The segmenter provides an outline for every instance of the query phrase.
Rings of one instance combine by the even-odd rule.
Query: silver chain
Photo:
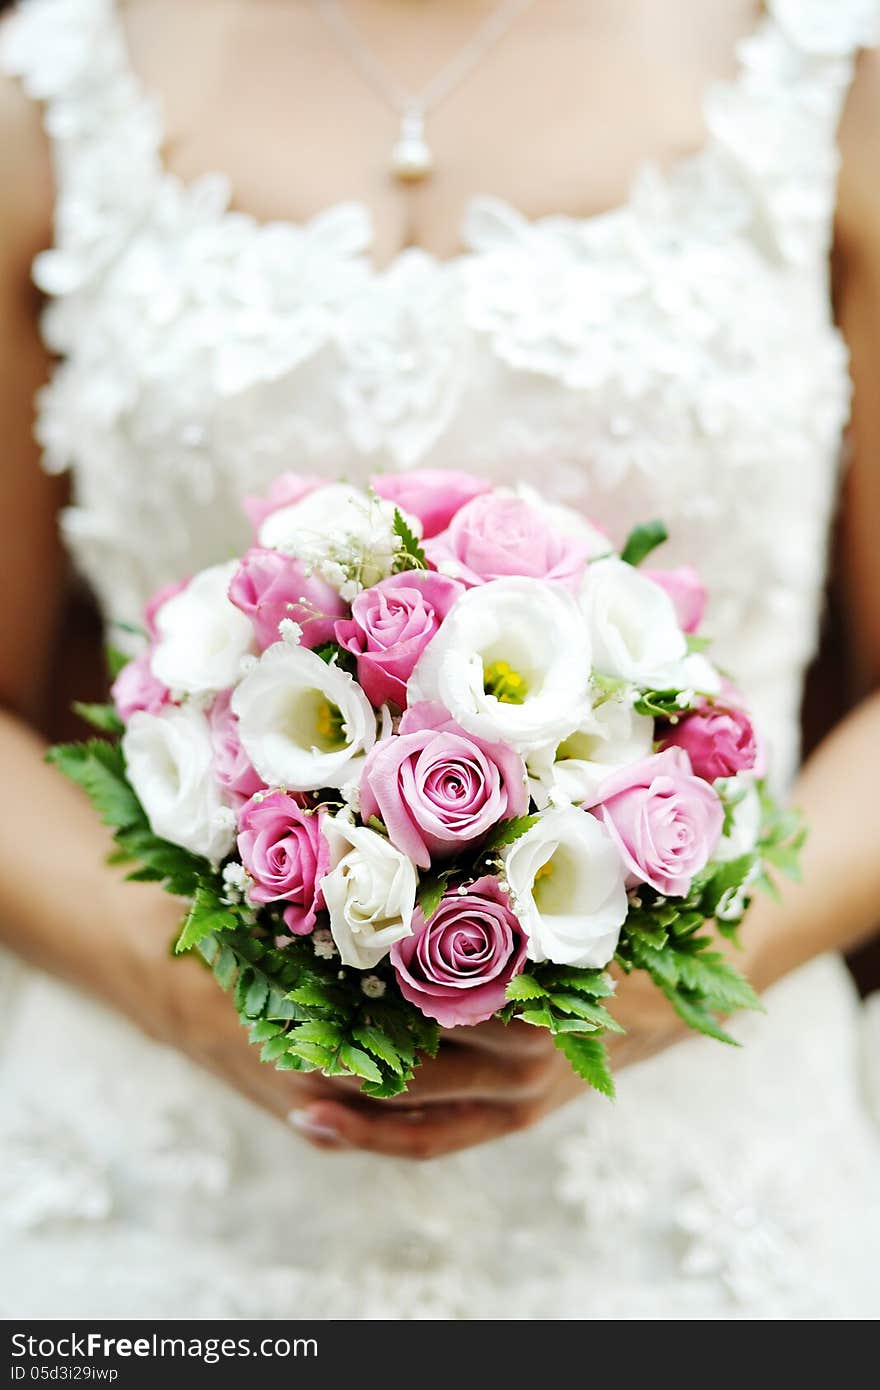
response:
[[[420,93],[413,91],[400,84],[369,47],[346,13],[340,0],[314,0],[317,10],[367,84],[402,116],[413,113],[424,116],[445,100],[474,70],[485,55],[502,39],[518,17],[532,4],[534,0],[504,0],[491,12],[471,39],[435,76]]]

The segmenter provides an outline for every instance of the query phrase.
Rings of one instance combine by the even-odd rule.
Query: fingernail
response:
[[[317,1120],[308,1109],[293,1109],[288,1113],[287,1122],[297,1131],[311,1138],[319,1139],[329,1142],[341,1142],[342,1137],[338,1130]]]

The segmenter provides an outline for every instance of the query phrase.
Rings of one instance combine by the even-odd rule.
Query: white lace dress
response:
[[[776,0],[738,55],[738,76],[707,93],[705,149],[667,174],[646,167],[620,210],[584,221],[557,217],[530,222],[499,200],[474,199],[462,227],[463,253],[447,264],[410,249],[381,274],[370,263],[370,220],[362,205],[336,205],[306,225],[262,224],[229,208],[229,187],[220,175],[182,184],[161,166],[161,114],[132,73],[112,0],[27,0],[8,32],[3,62],[45,106],[58,175],[56,247],[36,260],[35,281],[49,297],[44,336],[62,360],[37,406],[47,468],[73,471],[73,502],[61,519],[67,543],[111,619],[131,620],[154,587],[245,545],[238,500],[287,467],[358,478],[377,468],[456,465],[503,479],[537,479],[547,495],[584,508],[619,539],[633,520],[662,515],[672,530],[669,560],[699,563],[712,592],[710,626],[770,734],[780,782],[795,772],[802,674],[814,648],[849,387],[845,349],[830,319],[827,262],[837,163],[834,133],[858,46],[877,41],[879,0]],[[693,1040],[622,1075],[616,1105],[589,1094],[531,1132],[425,1166],[313,1151],[172,1052],[154,1046],[94,1004],[4,958],[0,1010],[0,1311],[7,1316],[223,1316],[598,1318],[866,1317],[880,1313],[880,1140],[870,1117],[863,1018],[841,962],[825,957],[790,977],[768,995],[768,1015],[741,1023],[742,1051]]]

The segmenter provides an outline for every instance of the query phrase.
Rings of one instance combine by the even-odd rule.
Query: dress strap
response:
[[[54,247],[35,259],[34,282],[51,297],[77,292],[108,267],[146,210],[160,165],[162,123],[157,103],[143,93],[130,65],[115,0],[22,0],[6,23],[0,48],[0,67],[20,78],[28,95],[44,105],[46,130],[51,140],[56,186]]]

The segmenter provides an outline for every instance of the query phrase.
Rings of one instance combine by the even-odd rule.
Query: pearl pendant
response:
[[[393,148],[391,158],[391,169],[397,179],[407,182],[417,182],[427,177],[433,171],[434,165],[433,155],[425,137],[423,114],[416,109],[403,114],[399,137]]]

